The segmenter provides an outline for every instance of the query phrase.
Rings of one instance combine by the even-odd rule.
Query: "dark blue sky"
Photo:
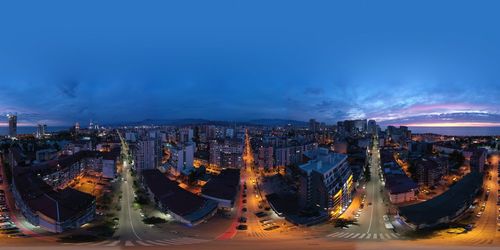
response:
[[[500,18],[498,1],[388,1],[352,1],[348,4],[338,4],[331,1],[128,1],[50,1],[18,2],[0,5],[0,113],[17,112],[21,123],[30,124],[42,122],[52,125],[67,125],[77,121],[86,123],[91,119],[104,123],[159,118],[163,119],[194,118],[244,120],[257,118],[316,119],[328,122],[351,118],[374,118],[385,123],[406,124],[437,122],[469,122],[500,126]]]

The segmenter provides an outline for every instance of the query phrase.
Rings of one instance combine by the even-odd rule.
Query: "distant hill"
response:
[[[226,125],[246,125],[269,126],[285,126],[289,124],[293,126],[308,126],[308,122],[294,120],[282,119],[257,119],[246,121],[221,121],[202,119],[147,119],[142,121],[132,122],[126,122],[114,124],[110,124],[113,126],[129,126],[152,125],[157,126],[166,125],[173,126],[194,125],[203,124]]]
[[[178,126],[194,124],[200,124],[207,123],[211,122],[209,120],[201,119],[145,119],[145,120],[133,122],[125,122],[113,124],[111,125],[116,126],[131,126],[150,125],[159,126],[163,125]]]
[[[308,126],[308,123],[303,121],[294,120],[282,119],[258,119],[254,120],[251,120],[246,123],[254,125],[271,126],[285,126],[289,124],[293,126]]]

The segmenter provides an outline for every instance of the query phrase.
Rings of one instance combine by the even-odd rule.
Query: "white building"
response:
[[[171,155],[168,163],[170,167],[176,175],[180,175],[184,170],[191,169],[193,168],[195,143],[186,143],[180,146],[171,146],[169,147]]]
[[[234,136],[234,129],[232,128],[227,128],[226,131],[226,137],[231,138],[235,137]]]
[[[189,128],[181,128],[179,132],[179,142],[182,143],[192,142],[193,140],[193,129]]]
[[[377,132],[377,125],[375,120],[369,120],[368,123],[367,128],[367,132],[371,134],[376,134]]]
[[[126,132],[125,135],[125,140],[131,142],[136,142],[137,140],[137,134],[134,132]]]
[[[156,145],[155,140],[149,139],[145,139],[147,140],[141,140],[137,142],[134,150],[134,154],[135,170],[140,171],[148,169],[155,169],[157,166],[157,162],[156,160],[157,158],[155,146]]]

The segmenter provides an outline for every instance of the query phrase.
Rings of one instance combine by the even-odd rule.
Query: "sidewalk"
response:
[[[362,189],[363,185],[360,185],[356,190],[351,203],[346,210],[338,217],[342,219],[347,219],[352,220],[350,219],[355,219],[355,215],[360,207],[363,195],[365,194],[365,192],[363,188]]]

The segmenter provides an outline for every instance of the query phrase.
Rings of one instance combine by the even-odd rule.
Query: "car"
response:
[[[276,225],[271,226],[266,228],[264,228],[264,230],[269,231],[274,230],[280,228],[280,226]]]
[[[256,212],[255,215],[260,218],[264,217],[268,215],[267,213],[260,211],[262,212]]]
[[[6,230],[11,229],[17,228],[16,226],[12,224],[10,224],[6,225],[0,226],[0,229]]]
[[[247,230],[248,226],[243,224],[241,224],[237,226],[236,229],[239,230]]]
[[[7,236],[10,238],[25,238],[29,237],[29,236],[22,233],[17,233],[15,234],[11,234]]]
[[[269,211],[272,209],[268,206],[267,205],[264,209],[264,210]]]
[[[5,231],[2,231],[3,234],[16,234],[20,233],[19,229],[17,228],[13,228],[13,229]]]
[[[477,213],[476,216],[476,217],[480,218],[478,217],[481,217],[482,213],[481,211]]]
[[[242,203],[246,203],[247,201],[248,200],[244,199],[243,198]]]
[[[245,198],[248,196],[245,194],[243,194],[242,197]]]
[[[246,223],[247,222],[247,218],[245,217],[240,217],[238,221],[241,223]]]
[[[467,231],[465,228],[458,227],[456,228],[451,228],[447,230],[447,233],[450,234],[461,234]]]
[[[276,225],[276,224],[272,222],[270,222],[262,224],[262,228],[263,226],[264,228]]]
[[[242,210],[242,212],[247,212],[247,208],[245,207],[243,207]]]
[[[369,202],[368,205],[372,205],[372,202]]]
[[[259,222],[264,224],[270,222],[272,222],[272,219],[263,219],[259,221]]]

